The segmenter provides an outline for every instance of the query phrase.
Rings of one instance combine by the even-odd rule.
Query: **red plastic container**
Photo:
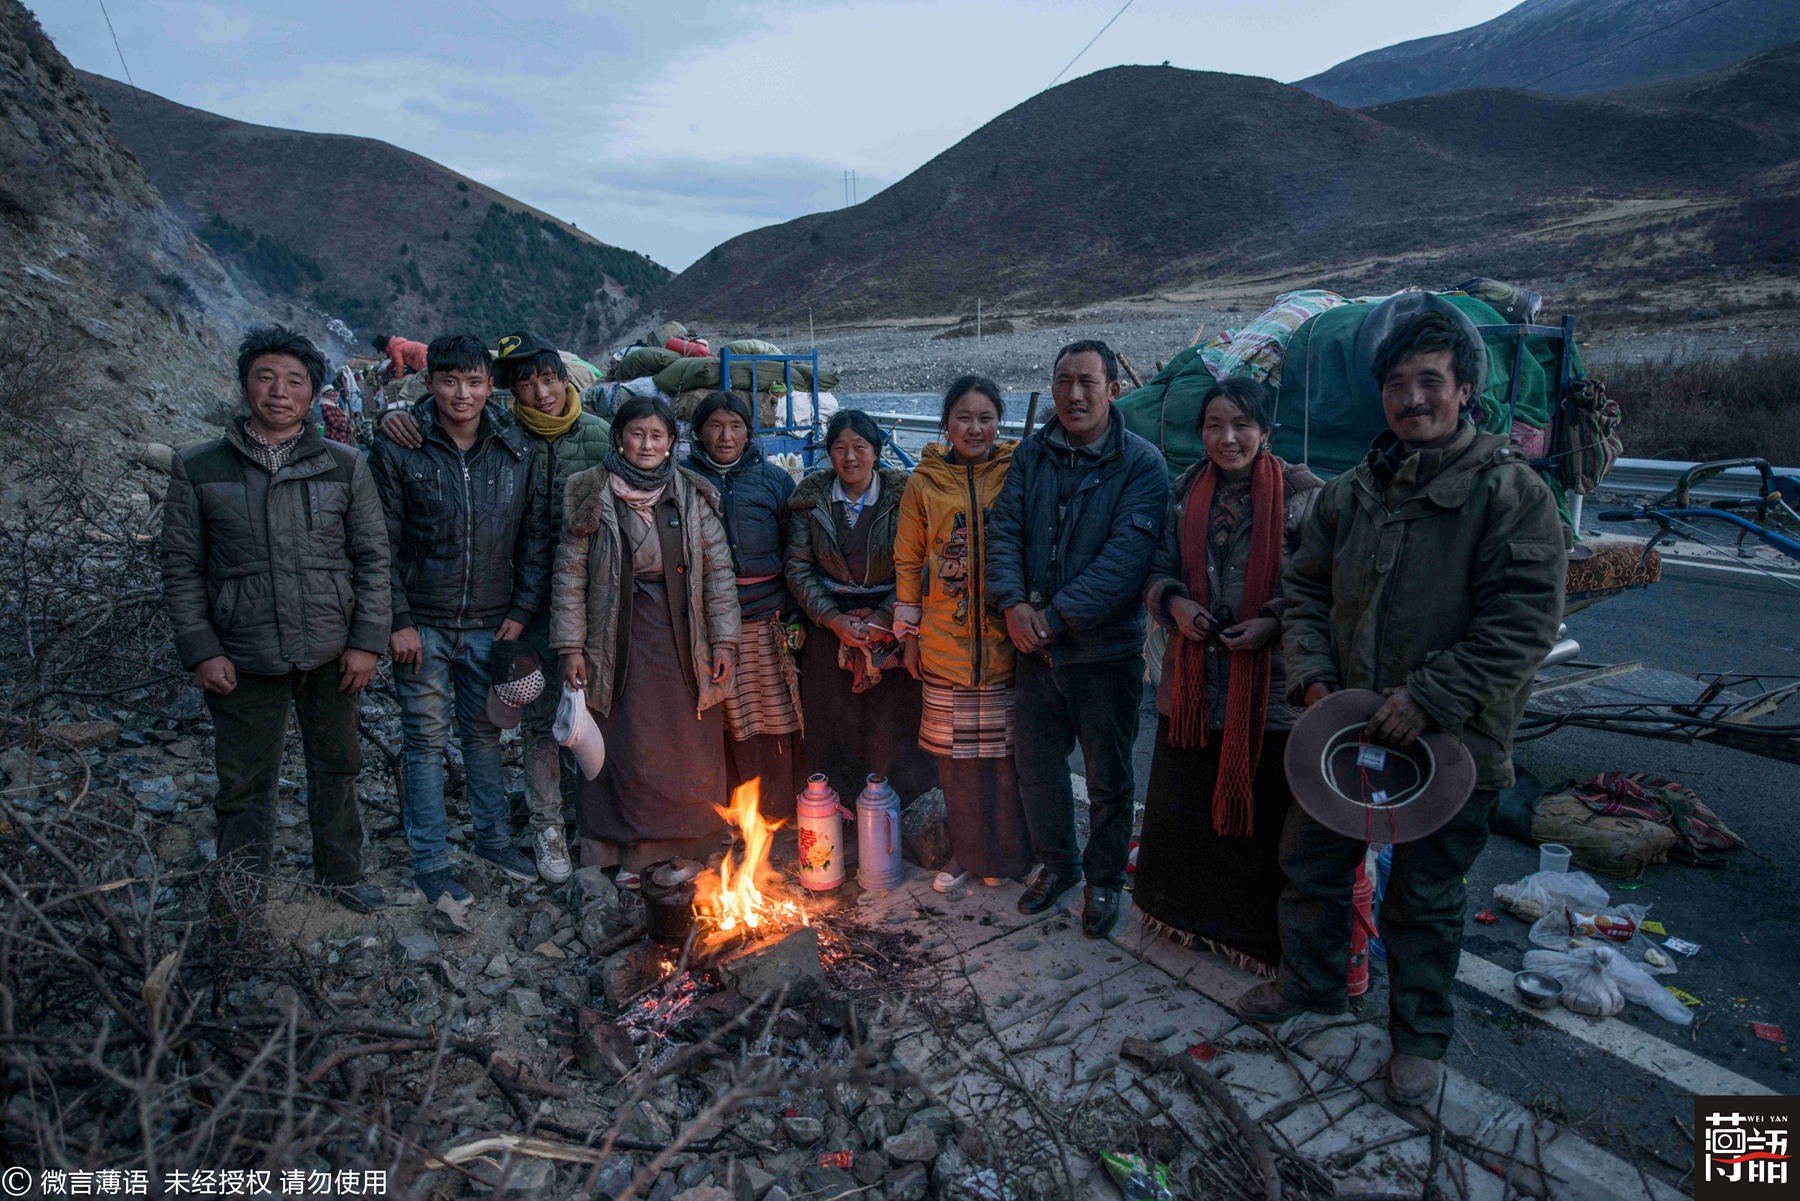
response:
[[[1369,989],[1368,943],[1376,933],[1372,914],[1374,894],[1374,885],[1367,872],[1367,860],[1358,867],[1352,893],[1353,909],[1350,947],[1347,976],[1347,997],[1362,996]]]
[[[686,357],[709,357],[711,353],[708,344],[704,339],[686,340],[672,336],[664,344],[664,348]]]

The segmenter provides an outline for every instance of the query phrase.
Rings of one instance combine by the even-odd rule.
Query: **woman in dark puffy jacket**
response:
[[[799,676],[788,634],[791,606],[782,572],[786,537],[786,504],[795,487],[792,476],[769,461],[753,436],[754,424],[747,402],[729,392],[714,391],[701,400],[690,423],[695,438],[685,465],[717,488],[736,575],[737,594],[742,617],[738,660],[724,707],[732,786],[760,778],[761,812],[772,820],[793,815],[798,788],[796,737],[801,728]]]
[[[811,622],[800,657],[801,696],[812,718],[803,740],[803,768],[809,773],[824,773],[846,800],[861,791],[869,774],[886,774],[904,804],[937,784],[935,764],[916,744],[922,706],[920,685],[903,668],[893,630],[895,574],[894,549],[900,504],[910,473],[878,466],[885,437],[868,413],[844,408],[827,426],[826,445],[832,466],[809,474],[790,497],[785,573],[790,593]]]

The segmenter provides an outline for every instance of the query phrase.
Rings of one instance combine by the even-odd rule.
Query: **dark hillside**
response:
[[[82,73],[81,82],[110,111],[115,129],[169,201],[227,262],[278,295],[306,299],[368,333],[377,325],[420,334],[464,326],[491,336],[508,327],[529,327],[576,349],[592,348],[670,274],[643,255],[612,246],[420,156],[373,139],[299,132],[247,124],[184,106],[106,78]]]
[[[1466,232],[1493,192],[1483,167],[1463,163],[1407,134],[1268,79],[1166,68],[1128,67],[1097,72],[1039,95],[990,122],[904,179],[860,205],[753,231],[716,247],[657,296],[663,311],[773,320],[812,307],[842,319],[886,313],[945,314],[973,309],[977,297],[1061,303],[1067,298],[1142,292],[1212,272],[1254,272],[1261,267],[1338,255],[1351,240],[1376,253],[1400,251],[1422,235],[1448,240]]]
[[[1119,68],[1096,73],[1041,94],[996,119],[867,202],[747,233],[714,249],[656,296],[657,309],[689,318],[780,325],[812,310],[821,321],[971,314],[979,296],[991,312],[1198,290],[1247,281],[1330,280],[1341,289],[1375,290],[1483,272],[1540,280],[1604,282],[1640,269],[1660,283],[1705,274],[1716,261],[1750,272],[1791,273],[1792,201],[1800,155],[1800,54],[1789,48],[1756,56],[1736,69],[1652,89],[1575,98],[1503,89],[1454,93],[1350,111],[1271,80],[1164,68]]]
[[[1339,104],[1356,107],[1450,91],[1493,88],[1524,88],[1569,95],[1650,84],[1729,66],[1752,54],[1800,39],[1800,5],[1789,0],[1538,0],[1527,0],[1490,21],[1447,34],[1402,42],[1352,58],[1294,85]]]

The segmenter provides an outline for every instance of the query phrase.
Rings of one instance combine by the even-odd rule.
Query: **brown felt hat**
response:
[[[1372,691],[1351,689],[1332,693],[1303,712],[1290,734],[1284,764],[1289,785],[1302,808],[1318,822],[1341,835],[1375,843],[1415,841],[1432,833],[1452,819],[1473,792],[1476,772],[1472,755],[1459,739],[1440,731],[1427,732],[1409,747],[1398,748],[1374,742],[1365,734],[1365,726],[1386,698]]]

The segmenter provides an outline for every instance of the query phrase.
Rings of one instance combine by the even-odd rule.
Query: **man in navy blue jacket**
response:
[[[1163,458],[1154,445],[1128,431],[1112,407],[1120,392],[1117,357],[1104,342],[1084,339],[1061,348],[1052,371],[1056,417],[1019,447],[991,517],[985,585],[1006,617],[1010,637],[1018,650],[1015,761],[1034,853],[1043,866],[1018,905],[1027,914],[1042,911],[1087,874],[1083,928],[1088,937],[1104,938],[1116,922],[1126,871],[1135,795],[1132,753],[1138,726],[1144,630],[1143,588],[1163,524],[1168,488]],[[1078,863],[1067,758],[1077,742],[1083,750],[1090,806],[1090,835]]]

